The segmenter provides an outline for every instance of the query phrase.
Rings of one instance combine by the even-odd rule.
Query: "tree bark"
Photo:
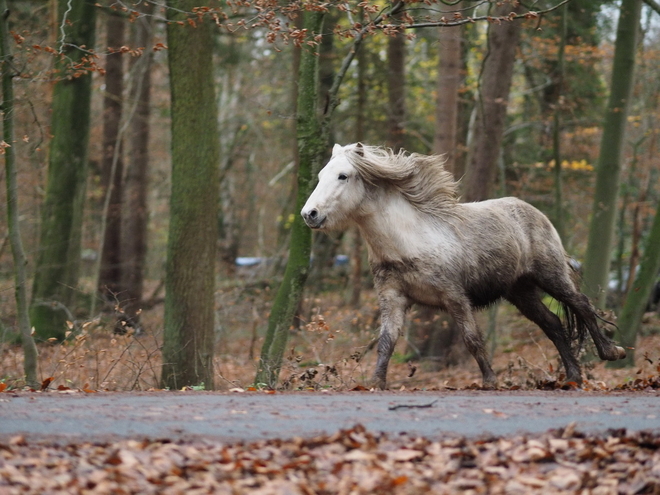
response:
[[[446,155],[445,168],[456,176],[456,160],[459,96],[459,91],[461,82],[462,56],[462,46],[463,26],[438,28],[438,38],[439,50],[437,84],[437,95],[435,119],[435,129],[433,145],[433,153]],[[454,8],[459,9],[460,3]]]
[[[134,22],[133,46],[145,48],[142,56],[134,59],[131,65],[131,83],[129,91],[128,101],[133,113],[129,124],[128,141],[129,152],[126,175],[123,193],[121,237],[120,251],[121,255],[121,295],[122,309],[134,327],[139,326],[139,311],[141,307],[144,275],[144,266],[147,247],[147,222],[148,218],[147,195],[149,158],[151,79],[150,70],[153,57],[150,48],[152,40],[152,21],[153,3],[143,3],[142,8],[143,16]]]
[[[296,209],[292,227],[289,256],[283,280],[279,288],[272,308],[255,383],[274,387],[277,383],[282,364],[282,360],[289,334],[291,322],[298,307],[303,289],[308,276],[311,250],[311,231],[298,213],[302,208],[312,190],[314,173],[319,169],[320,161],[326,146],[319,118],[317,114],[319,68],[318,57],[312,48],[305,46],[301,54],[298,90],[297,115],[297,129],[299,164]],[[319,33],[323,22],[324,13],[305,11],[303,23],[309,33]]]
[[[620,368],[634,366],[634,349],[636,344],[637,334],[653,288],[660,270],[660,208],[657,208],[652,227],[646,242],[638,274],[633,286],[627,295],[623,309],[618,321],[617,339],[626,349],[626,358],[616,362],[608,363],[608,367]],[[631,273],[628,275],[632,278],[635,274]]]
[[[610,91],[597,166],[596,184],[584,267],[583,290],[601,309],[605,306],[611,251],[613,243],[616,212],[620,181],[621,165],[629,103],[632,90],[637,40],[642,4],[642,0],[622,0],[616,38]]]
[[[119,50],[124,44],[124,17],[117,15],[109,15],[106,24],[107,48],[115,51],[108,54],[106,58],[105,91],[103,102],[103,133],[101,167],[101,185],[106,199],[104,203],[105,228],[102,234],[102,246],[98,279],[98,290],[102,296],[112,302],[121,290],[121,256],[120,252],[121,230],[121,209],[123,166],[123,149],[120,131],[123,108],[123,54]]]
[[[94,47],[96,8],[93,2],[71,2],[59,0],[57,4],[59,32],[63,33],[60,49],[61,56],[56,57],[55,69],[57,80],[53,89],[50,151],[45,200],[43,207],[41,234],[34,278],[30,316],[38,339],[45,340],[52,337],[61,339],[65,337],[67,319],[71,318],[71,310],[78,281],[80,262],[82,217],[87,171],[87,158],[90,124],[91,77],[90,71],[80,71],[74,67],[88,54],[82,47]]]
[[[348,301],[351,306],[356,309],[360,306],[360,302],[362,289],[363,253],[363,244],[361,235],[357,227],[353,227],[352,232],[352,239],[350,260],[351,268],[349,283]],[[365,138],[365,128],[367,97],[366,70],[367,66],[366,55],[366,48],[363,46],[361,50],[357,53],[357,94],[356,117],[355,138],[356,142],[363,142]]]
[[[170,206],[170,220],[166,268],[166,291],[163,351],[162,386],[172,389],[203,384],[206,389],[214,389],[213,357],[214,347],[214,294],[217,233],[219,162],[218,137],[213,74],[213,38],[210,25],[192,16],[187,19],[185,12],[191,12],[197,3],[193,0],[169,0],[167,31],[171,94],[172,128],[172,184]]]
[[[464,186],[463,198],[465,202],[480,201],[492,197],[501,143],[506,121],[507,108],[516,52],[520,37],[521,25],[519,21],[502,21],[502,23],[490,23],[488,30],[488,50],[483,62],[477,102],[476,117],[473,133],[474,137],[470,147]],[[514,8],[507,2],[495,7],[492,16],[506,16],[512,11],[519,12],[520,6]]]
[[[12,250],[14,264],[15,296],[17,311],[17,316],[24,356],[24,368],[26,384],[34,388],[38,386],[37,374],[38,354],[36,346],[31,334],[31,328],[29,318],[26,265],[27,261],[21,238],[19,214],[18,209],[18,190],[16,160],[14,148],[14,97],[13,84],[14,70],[12,66],[12,56],[9,46],[9,36],[8,21],[9,11],[6,0],[0,0],[0,67],[2,82],[2,102],[3,144],[2,154],[4,153],[7,196],[7,221],[8,233]]]
[[[405,64],[406,38],[404,32],[398,32],[397,34],[389,37],[387,53],[388,59],[388,100],[389,104],[388,111],[388,126],[387,145],[395,151],[405,148],[405,117],[406,113],[405,90]]]

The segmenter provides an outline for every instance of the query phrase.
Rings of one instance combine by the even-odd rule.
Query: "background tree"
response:
[[[125,22],[124,15],[109,13],[106,20],[106,38],[107,50],[105,72],[105,89],[103,103],[103,127],[101,173],[101,184],[104,201],[103,213],[104,217],[100,258],[98,289],[101,296],[114,304],[116,295],[121,291],[121,257],[120,246],[121,238],[122,194],[123,172],[124,168],[122,136],[120,130],[122,123],[124,82],[123,57]]]
[[[37,365],[38,353],[31,332],[28,309],[27,272],[26,267],[27,261],[21,237],[18,207],[18,192],[16,162],[16,155],[14,149],[14,102],[13,79],[16,75],[12,66],[12,57],[9,45],[9,30],[8,23],[9,11],[6,0],[0,0],[0,67],[2,82],[2,109],[3,137],[1,154],[4,154],[7,196],[7,223],[14,263],[15,296],[17,311],[17,316],[24,356],[25,381],[29,386],[34,387],[38,386],[37,373]]]
[[[172,185],[170,205],[170,221],[167,254],[165,314],[161,386],[173,389],[203,384],[206,389],[214,389],[213,357],[214,349],[214,305],[215,267],[217,235],[219,154],[212,57],[213,39],[210,23],[186,16],[196,5],[195,0],[170,0],[168,4],[168,58],[170,74],[172,118]]]
[[[41,227],[41,234],[34,278],[30,314],[37,338],[43,340],[53,337],[60,339],[64,337],[67,320],[73,320],[71,309],[75,301],[75,293],[78,282],[81,248],[81,229],[87,172],[88,146],[90,127],[91,72],[84,68],[94,60],[85,47],[94,47],[95,37],[96,5],[90,1],[69,2],[65,0],[58,0],[57,5],[58,37],[58,52],[55,58],[55,82],[52,99],[51,134],[48,173]]]
[[[503,21],[489,23],[487,39],[487,52],[484,58],[479,83],[479,91],[475,108],[476,116],[473,129],[473,140],[470,145],[463,188],[463,200],[467,202],[489,199],[493,194],[495,175],[499,158],[499,151],[505,126],[507,107],[516,53],[520,36],[521,26],[520,22]],[[510,12],[520,12],[522,7],[519,3],[516,8],[506,2],[492,7],[494,16],[505,16]]]
[[[387,81],[388,93],[388,123],[387,146],[396,151],[405,148],[406,93],[405,89],[406,73],[405,69],[406,49],[406,34],[402,31],[398,31],[388,37],[387,46],[387,57],[388,77]],[[399,15],[394,18],[399,19]]]
[[[274,387],[278,380],[290,326],[302,294],[309,270],[312,232],[297,213],[293,221],[289,252],[289,257],[283,279],[274,301],[257,373],[255,383]],[[297,117],[298,158],[299,158],[297,198],[295,208],[296,213],[301,210],[313,188],[313,177],[320,167],[320,160],[327,146],[322,133],[321,124],[317,111],[318,102],[319,60],[314,48],[307,46],[302,49],[298,86]],[[324,13],[316,11],[304,11],[303,16],[303,27],[310,33],[320,33],[323,23]]]
[[[596,181],[587,248],[584,264],[583,287],[586,294],[595,301],[600,308],[604,308],[605,304],[611,253],[613,242],[617,202],[619,191],[620,175],[626,124],[634,74],[635,58],[642,0],[622,0],[618,22],[609,98],[605,118],[597,167]]]
[[[130,67],[130,81],[128,103],[131,113],[127,135],[129,153],[122,202],[122,216],[120,252],[121,256],[121,290],[120,299],[125,313],[133,326],[139,326],[139,314],[142,304],[147,244],[147,223],[148,217],[147,188],[149,160],[151,92],[151,69],[154,51],[149,49],[153,39],[153,4],[145,1],[140,7],[143,14],[132,25],[132,47],[145,49],[142,56],[133,58]]]
[[[607,363],[611,367],[630,367],[635,365],[634,355],[639,328],[651,294],[660,272],[660,208],[657,208],[654,218],[653,224],[645,245],[639,271],[635,278],[635,282],[628,294],[620,316],[617,323],[618,329],[616,333],[616,338],[626,349],[626,358],[615,363]]]
[[[438,28],[438,64],[435,121],[435,129],[433,143],[433,152],[437,154],[446,154],[445,168],[453,173],[456,171],[458,120],[460,86],[462,81],[461,72],[464,66],[463,59],[462,39],[464,32],[464,26]],[[454,176],[460,178],[461,173]],[[460,8],[460,2],[455,8]]]

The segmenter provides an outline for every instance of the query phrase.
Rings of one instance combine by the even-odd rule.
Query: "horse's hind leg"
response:
[[[524,316],[539,326],[553,343],[558,351],[566,372],[566,381],[581,384],[582,380],[580,366],[571,349],[570,340],[558,316],[553,313],[543,304],[537,287],[531,283],[518,283],[507,296],[507,300],[513,304]]]
[[[585,328],[591,336],[597,350],[599,357],[604,360],[614,361],[625,358],[626,354],[624,349],[605,336],[599,328],[595,310],[587,297],[576,289],[568,274],[562,275],[558,274],[543,281],[539,281],[539,286],[551,296],[565,305],[574,315],[578,333],[583,333]],[[571,314],[566,316],[570,318]]]
[[[497,378],[489,362],[484,344],[483,337],[477,325],[471,306],[467,302],[463,304],[457,303],[451,304],[447,304],[447,310],[454,319],[461,332],[465,344],[471,354],[476,360],[482,374],[483,386],[485,388],[492,389],[497,388]]]
[[[579,292],[575,292],[574,296],[566,300],[558,299],[569,307],[574,313],[578,321],[578,325],[582,324],[586,326],[593,340],[599,356],[603,360],[614,361],[626,358],[626,352],[622,347],[618,346],[604,334],[599,328],[595,310],[586,295]]]

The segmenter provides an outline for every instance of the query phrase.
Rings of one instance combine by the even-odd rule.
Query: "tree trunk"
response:
[[[634,366],[634,348],[636,344],[637,334],[653,288],[660,270],[660,206],[656,211],[653,224],[645,245],[639,271],[633,286],[627,295],[623,309],[618,321],[617,339],[626,349],[626,358],[616,362],[608,363],[608,367],[613,367],[617,368]],[[631,272],[630,277],[635,276]]]
[[[622,156],[625,139],[625,129],[633,82],[635,56],[641,11],[642,0],[622,0],[615,45],[610,94],[607,107],[597,166],[596,184],[584,266],[583,285],[584,292],[595,301],[598,307],[604,308],[606,299],[611,251],[613,243],[616,211],[619,189]]]
[[[446,154],[445,168],[456,176],[456,163],[459,93],[461,81],[462,57],[462,46],[463,26],[438,28],[439,58],[438,65],[436,111],[435,116],[435,129],[433,145],[433,152],[437,154]],[[460,9],[460,2],[455,8]]]
[[[334,233],[312,234],[312,244],[313,261],[311,265],[307,283],[308,293],[317,294],[327,289],[327,283],[334,265],[334,260],[337,254],[343,237],[343,233]],[[336,58],[333,34],[327,34],[323,37],[319,50],[319,108],[326,108],[331,88],[335,77],[334,60]],[[328,25],[335,25],[337,20],[337,16],[331,16],[324,20]],[[324,150],[323,163],[329,159],[329,150]],[[330,130],[329,142],[334,142],[331,128]]]
[[[352,239],[350,260],[351,268],[349,283],[348,300],[350,306],[356,309],[360,306],[361,293],[362,289],[363,253],[363,244],[361,235],[357,227],[353,227],[352,232]],[[357,94],[355,138],[356,142],[363,142],[365,138],[365,116],[367,102],[366,59],[366,48],[362,47],[357,54]]]
[[[71,318],[70,307],[73,303],[79,274],[81,245],[81,230],[87,168],[87,158],[90,124],[91,72],[79,71],[75,67],[88,54],[81,47],[94,47],[96,7],[92,2],[73,2],[58,0],[58,23],[63,34],[62,44],[59,48],[63,56],[56,58],[55,66],[57,81],[54,86],[52,99],[51,136],[48,173],[42,220],[41,235],[35,271],[30,316],[38,338],[44,340],[52,337],[64,339],[67,319]]]
[[[397,34],[389,37],[387,54],[388,58],[388,100],[389,104],[388,111],[388,126],[387,145],[395,151],[405,148],[405,115],[406,111],[405,92],[405,52],[406,48],[405,44],[406,38],[404,32],[398,32]]]
[[[21,238],[18,204],[18,194],[17,173],[14,146],[14,97],[13,84],[14,70],[12,66],[12,56],[9,46],[9,36],[8,21],[9,11],[6,0],[0,0],[0,67],[2,79],[2,106],[3,144],[2,155],[4,153],[7,196],[7,224],[14,262],[15,295],[18,325],[20,332],[24,356],[24,364],[25,378],[27,385],[34,387],[38,386],[37,374],[38,354],[35,343],[31,335],[31,328],[29,318],[26,269],[27,261]]]
[[[123,107],[123,55],[120,50],[124,43],[124,27],[125,21],[122,16],[110,14],[107,19],[107,48],[112,51],[106,57],[105,92],[103,102],[103,133],[101,167],[101,184],[105,199],[104,204],[105,228],[102,234],[102,245],[98,278],[98,290],[103,297],[112,303],[121,289],[121,258],[120,251],[121,229],[121,206],[123,173],[122,138],[120,131]]]
[[[146,47],[141,57],[133,59],[131,67],[131,82],[128,99],[132,115],[129,126],[128,137],[129,154],[123,194],[121,237],[120,251],[121,255],[121,299],[123,311],[135,328],[139,327],[139,311],[142,301],[144,266],[147,244],[147,222],[148,218],[147,195],[149,156],[148,150],[150,129],[149,121],[150,111],[151,78],[150,73],[153,52],[149,48],[152,41],[152,21],[153,3],[144,3],[142,7],[143,16],[134,22],[133,47]]]
[[[282,360],[289,334],[291,322],[298,307],[303,289],[308,275],[311,250],[311,231],[298,213],[302,208],[312,190],[314,173],[319,170],[320,160],[326,147],[319,118],[317,114],[319,66],[318,57],[312,48],[305,45],[301,54],[298,90],[297,115],[297,129],[299,162],[297,199],[294,219],[291,230],[289,256],[283,280],[279,288],[272,308],[255,383],[272,387],[276,385],[282,364]],[[304,27],[310,33],[319,33],[323,22],[323,12],[304,11]]]
[[[172,183],[166,269],[166,291],[163,351],[162,386],[172,389],[203,384],[206,389],[214,389],[213,357],[214,345],[214,289],[217,234],[219,162],[218,139],[213,72],[213,38],[210,25],[193,17],[186,19],[186,12],[191,12],[197,3],[193,0],[169,0],[167,29],[171,95],[172,127]]]
[[[470,147],[464,186],[463,201],[468,202],[489,199],[493,194],[495,178],[503,133],[505,126],[508,101],[516,53],[520,37],[521,25],[519,21],[502,21],[502,23],[490,23],[488,30],[488,48],[482,67],[474,128],[474,137]],[[507,2],[495,7],[494,16],[507,16],[509,12],[522,10],[520,6],[514,8]]]

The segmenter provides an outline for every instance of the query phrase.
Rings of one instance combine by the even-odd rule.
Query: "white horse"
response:
[[[571,341],[577,339],[582,342],[588,330],[602,360],[617,360],[625,357],[625,351],[607,338],[599,329],[596,314],[587,297],[580,293],[573,280],[569,263],[557,232],[545,215],[527,203],[512,197],[473,203],[459,203],[457,195],[457,184],[443,166],[443,157],[401,153],[395,154],[391,150],[358,144],[343,146],[335,145],[330,161],[319,173],[318,184],[301,211],[306,224],[312,229],[325,231],[340,230],[357,225],[368,246],[369,258],[381,309],[381,324],[374,384],[385,389],[388,363],[403,326],[405,312],[414,302],[448,311],[461,330],[465,344],[480,367],[485,388],[497,387],[497,378],[489,363],[473,312],[503,298],[515,305],[523,315],[538,325],[555,344],[564,365],[567,381],[582,384],[580,366],[571,349]],[[564,306],[566,325],[542,303],[542,292],[548,293]]]

